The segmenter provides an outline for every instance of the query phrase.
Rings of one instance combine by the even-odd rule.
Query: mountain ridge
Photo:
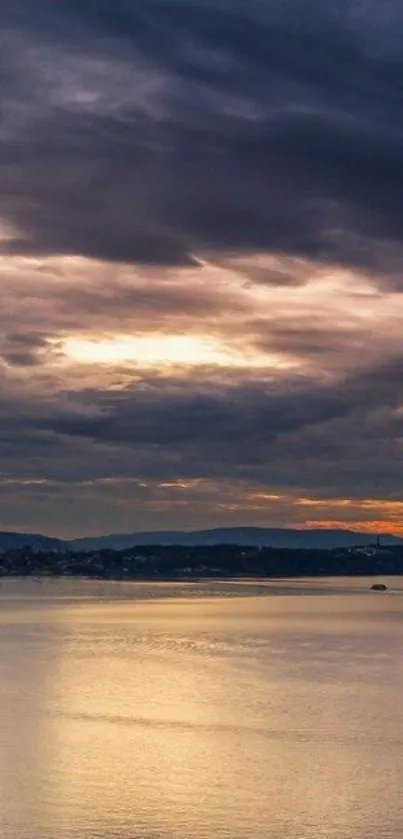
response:
[[[384,545],[403,545],[403,539],[387,532],[380,534],[341,529],[307,529],[251,527],[219,527],[219,528],[185,531],[181,530],[151,531],[141,531],[130,533],[113,533],[107,535],[66,540],[35,533],[31,534],[9,531],[0,531],[0,551],[28,547],[40,550],[72,550],[93,551],[105,549],[116,550],[125,550],[136,546],[155,545],[211,546],[221,544],[297,549],[327,549],[365,546],[376,541],[378,536]]]
[[[55,537],[45,536],[41,534],[9,531],[0,531],[0,550],[5,550],[23,548],[28,546],[33,548],[44,549],[60,549],[65,543],[61,540]]]
[[[229,544],[283,548],[297,548],[320,549],[366,545],[375,542],[378,536],[384,544],[395,545],[403,544],[403,539],[388,533],[378,534],[361,532],[350,530],[243,527],[233,528],[222,527],[212,529],[188,531],[144,531],[122,534],[114,534],[98,537],[86,537],[70,541],[70,546],[83,550],[98,550],[104,548],[122,550],[141,545],[168,545],[205,546],[221,544]]]

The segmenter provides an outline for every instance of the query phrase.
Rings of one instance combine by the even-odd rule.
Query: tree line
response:
[[[403,573],[403,548],[395,547],[366,553],[360,549],[317,550],[297,549],[260,548],[226,544],[222,545],[189,547],[181,546],[143,546],[117,551],[107,549],[93,552],[75,551],[54,551],[26,548],[7,550],[0,553],[0,576],[83,576],[91,578],[112,580],[205,578],[218,577],[294,577],[395,575]]]

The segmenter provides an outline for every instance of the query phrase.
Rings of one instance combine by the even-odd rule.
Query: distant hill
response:
[[[38,534],[29,534],[14,532],[0,531],[0,550],[4,550],[17,549],[27,547],[31,547],[46,550],[60,550],[65,548],[66,544],[56,538],[48,537]]]
[[[319,529],[305,530],[251,527],[239,528],[222,528],[189,532],[183,531],[157,531],[126,534],[113,534],[106,536],[82,538],[69,542],[70,548],[88,551],[104,549],[122,550],[139,545],[168,545],[205,546],[221,544],[230,544],[279,548],[326,549],[367,545],[376,541],[378,535],[345,530],[329,530]],[[386,533],[380,534],[381,544],[394,545],[403,544],[403,539]]]
[[[240,527],[193,531],[154,531],[81,538],[69,542],[37,534],[0,531],[0,551],[25,547],[31,547],[40,550],[66,550],[70,549],[88,551],[105,549],[122,550],[138,545],[159,545],[208,546],[227,544],[282,548],[321,549],[344,548],[367,545],[376,541],[377,535],[345,530],[327,530],[321,529],[303,530],[279,528]],[[403,545],[403,539],[386,533],[380,535],[381,543],[385,545]]]

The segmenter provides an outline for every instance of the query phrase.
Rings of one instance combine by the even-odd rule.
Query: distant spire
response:
[[[380,548],[380,536],[378,533],[377,538],[376,544],[378,551]]]

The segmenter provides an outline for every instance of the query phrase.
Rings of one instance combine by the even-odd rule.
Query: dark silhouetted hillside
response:
[[[86,550],[99,550],[103,549],[122,550],[135,546],[156,545],[211,546],[219,544],[301,549],[323,549],[344,548],[367,545],[376,541],[377,535],[344,530],[331,530],[319,529],[305,530],[251,527],[243,528],[222,528],[189,532],[181,531],[166,531],[144,532],[84,538],[75,540],[69,543],[73,549]],[[391,545],[403,544],[403,540],[389,534],[381,534],[382,544]]]

